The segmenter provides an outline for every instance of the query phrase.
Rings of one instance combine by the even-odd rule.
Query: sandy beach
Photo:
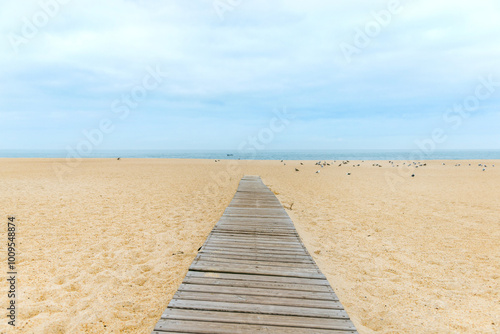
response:
[[[3,316],[0,325],[0,332],[45,333],[150,333],[178,287],[196,253],[232,198],[242,175],[259,175],[286,208],[307,248],[335,290],[360,333],[499,333],[500,327],[500,161],[426,161],[426,166],[403,168],[403,162],[372,161],[330,162],[330,166],[321,167],[310,161],[260,161],[136,159],[87,159],[58,175],[54,167],[65,163],[64,159],[0,159],[0,208],[2,215],[1,243],[6,249],[7,215],[15,215],[18,226],[18,318],[16,330],[12,330]],[[0,282],[0,306],[7,306],[7,281]],[[0,260],[6,276],[7,253],[5,249],[0,252]]]

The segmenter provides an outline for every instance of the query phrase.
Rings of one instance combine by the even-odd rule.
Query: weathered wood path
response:
[[[290,218],[277,198],[262,182],[258,176],[244,176],[232,201],[198,253],[181,285],[155,327],[153,333],[259,333],[358,333],[331,287],[303,245]]]

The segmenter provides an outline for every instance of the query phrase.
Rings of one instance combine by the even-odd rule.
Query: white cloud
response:
[[[430,116],[438,118],[450,101],[463,99],[473,88],[480,76],[493,74],[500,78],[497,62],[500,55],[500,6],[497,1],[459,2],[449,0],[412,2],[401,0],[403,10],[348,64],[338,46],[341,42],[351,43],[357,28],[363,29],[373,18],[372,13],[386,9],[389,1],[280,1],[248,0],[226,13],[222,22],[214,10],[212,1],[147,0],[72,1],[60,6],[55,16],[13,54],[8,38],[12,33],[21,34],[25,17],[30,21],[41,9],[38,1],[1,1],[0,9],[0,109],[21,113],[35,111],[48,118],[64,113],[80,111],[102,115],[109,113],[109,103],[142,80],[146,66],[160,66],[168,75],[168,79],[143,107],[142,113],[154,115],[183,113],[195,117],[202,115],[211,119],[214,123],[221,122],[221,115],[239,120],[242,114],[251,114],[257,118],[274,108],[284,105],[301,110],[308,110],[310,117],[323,117],[332,122],[347,117],[370,120],[409,113],[425,122]],[[353,135],[358,133],[363,143],[363,132],[355,127]],[[137,118],[138,125],[147,121]],[[499,101],[497,93],[492,102]],[[383,126],[376,121],[372,126]]]

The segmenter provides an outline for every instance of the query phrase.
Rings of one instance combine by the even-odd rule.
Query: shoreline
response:
[[[83,161],[102,160],[106,161],[111,160],[117,160],[117,158],[121,160],[155,160],[178,161],[186,160],[191,161],[204,161],[208,162],[216,160],[225,161],[258,162],[281,162],[281,160],[285,162],[315,162],[322,161],[330,162],[334,161],[338,162],[340,161],[363,162],[381,162],[379,161],[387,162],[391,161],[398,162],[405,162],[409,161],[414,162],[443,162],[450,161],[454,162],[459,161],[500,161],[500,159],[432,159],[412,160],[390,159],[386,159],[382,160],[378,159],[357,159],[359,160],[351,159],[315,159],[311,160],[301,159],[259,159],[261,160],[253,159],[216,159],[208,158],[206,159],[194,158],[136,158],[118,157],[119,156],[113,157],[104,158],[100,157],[96,158],[80,158],[76,160]],[[50,157],[46,158],[15,157],[0,157],[0,160],[61,160],[65,161],[69,158],[54,158]]]

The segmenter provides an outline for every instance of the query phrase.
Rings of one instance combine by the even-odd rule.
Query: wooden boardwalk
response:
[[[198,253],[181,285],[155,327],[153,333],[259,333],[358,333],[331,287],[303,245],[291,220],[277,198],[262,182],[258,176],[244,176],[232,201]]]

